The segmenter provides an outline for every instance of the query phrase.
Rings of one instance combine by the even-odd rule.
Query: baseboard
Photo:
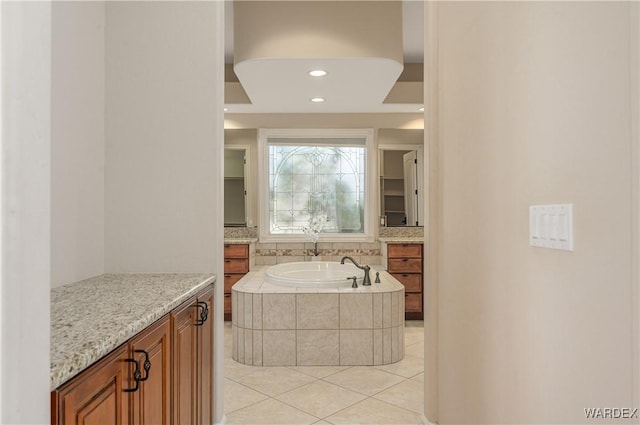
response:
[[[426,417],[427,416],[422,415],[422,416],[421,420],[423,425],[438,425],[438,424],[434,422],[430,422]]]
[[[216,422],[215,425],[225,425],[226,423],[226,419],[227,421],[226,415],[223,415],[220,422]]]

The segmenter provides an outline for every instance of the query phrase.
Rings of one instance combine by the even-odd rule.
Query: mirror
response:
[[[406,226],[422,226],[424,218],[423,203],[423,153],[421,147],[405,146],[407,147],[380,147],[379,153],[380,187],[379,186],[381,224],[391,227]]]
[[[248,151],[244,148],[234,148],[224,148],[224,225],[228,226],[243,227],[247,226],[247,186],[246,169]]]

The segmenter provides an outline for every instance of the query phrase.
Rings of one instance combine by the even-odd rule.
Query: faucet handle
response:
[[[353,279],[352,288],[358,288],[357,281],[357,276],[353,276],[351,277],[347,277],[347,280],[352,279]]]

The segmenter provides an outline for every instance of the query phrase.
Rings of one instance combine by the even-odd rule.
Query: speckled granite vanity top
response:
[[[379,241],[387,243],[423,243],[424,241],[424,237],[419,237],[397,236],[388,236],[386,237],[378,237]]]
[[[51,296],[51,389],[53,390],[104,356],[215,280],[215,276],[211,274],[195,274],[177,273],[175,274],[106,274],[52,289]]]
[[[257,238],[252,238],[246,237],[248,238],[224,238],[224,245],[241,244],[248,244],[257,242]]]

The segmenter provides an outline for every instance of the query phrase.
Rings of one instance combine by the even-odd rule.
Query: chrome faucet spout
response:
[[[350,261],[358,268],[364,271],[364,277],[362,285],[365,286],[369,286],[371,285],[370,274],[370,266],[366,265],[362,266],[357,263],[352,257],[348,256],[344,256],[340,261],[340,264],[344,264],[346,259]]]

